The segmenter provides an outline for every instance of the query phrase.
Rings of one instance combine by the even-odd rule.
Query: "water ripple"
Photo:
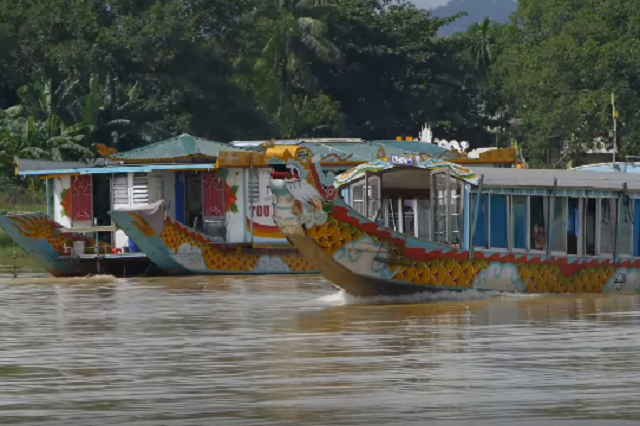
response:
[[[528,425],[629,425],[640,420],[640,379],[637,359],[640,354],[640,299],[633,297],[517,297],[492,293],[447,293],[397,298],[353,298],[338,292],[319,277],[269,277],[193,277],[127,280],[104,277],[68,280],[37,278],[0,280],[0,417],[2,424],[43,425],[241,425],[508,425],[516,422]]]

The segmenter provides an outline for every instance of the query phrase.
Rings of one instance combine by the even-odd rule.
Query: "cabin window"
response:
[[[476,219],[475,230],[473,237],[473,245],[480,248],[487,248],[487,234],[489,195],[487,194],[480,194],[480,201],[478,207],[478,211]],[[472,211],[475,211],[475,206],[478,201],[478,194],[472,194],[471,199]]]
[[[599,254],[609,256],[613,255],[614,251],[615,233],[615,226],[617,213],[616,202],[618,200],[612,199],[599,199],[600,207],[600,241]]]
[[[417,199],[418,213],[418,230],[417,237],[421,239],[430,240],[430,223],[431,219],[430,210],[430,201],[426,199]]]
[[[351,194],[352,204],[353,209],[360,214],[364,216],[364,182],[352,186]]]
[[[401,204],[401,199],[386,198],[384,202],[384,222],[385,226],[390,228],[396,232],[402,232],[400,216],[399,217],[398,211],[399,201]]]
[[[447,182],[448,178],[447,174],[443,173],[432,174],[433,181],[433,185],[432,189],[434,197],[435,208],[434,215],[434,241],[438,243],[445,244],[449,243],[448,226],[448,209],[450,202],[448,195],[449,191]]]
[[[529,248],[532,250],[546,250],[547,234],[549,198],[540,196],[529,196]]]
[[[583,230],[582,234],[584,247],[584,253],[588,256],[596,256],[596,235],[597,213],[597,200],[593,199],[583,199]]]
[[[553,220],[552,224],[553,228],[551,246],[552,252],[563,253],[567,252],[567,197],[559,197],[555,199],[554,207]]]
[[[449,218],[450,222],[449,226],[451,231],[451,242],[454,246],[459,247],[462,241],[463,219],[463,184],[456,180],[450,180],[450,197]]]
[[[415,205],[414,200],[403,200],[403,233],[409,235],[415,235],[415,208],[414,210]]]
[[[527,197],[525,196],[511,196],[511,225],[512,247],[513,249],[522,250],[527,250],[527,242],[526,244],[527,236],[526,217]]]
[[[625,197],[620,202],[621,210],[620,221],[619,225],[620,229],[619,233],[620,239],[618,246],[619,256],[631,256],[633,252],[633,247],[634,217],[633,200]]]
[[[376,176],[372,176],[368,178],[368,191],[367,196],[368,212],[367,210],[368,219],[376,221],[380,217],[381,213],[381,205],[380,194],[381,196],[380,178]]]
[[[507,217],[508,219],[507,210],[507,197],[504,195],[491,195],[490,200],[490,210],[489,214],[490,220],[490,231],[489,248],[498,248],[507,249]]]
[[[578,255],[579,230],[581,229],[580,220],[580,200],[577,198],[568,198],[567,203],[567,234],[567,254],[572,255]]]

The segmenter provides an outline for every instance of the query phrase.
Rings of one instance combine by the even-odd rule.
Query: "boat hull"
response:
[[[515,253],[479,251],[475,253],[430,242],[395,232],[363,217],[340,199],[321,196],[323,188],[311,178],[307,184],[317,190],[305,189],[303,196],[299,195],[300,179],[271,179],[271,188],[274,195],[274,220],[284,234],[315,268],[334,284],[353,295],[360,296],[405,294],[426,291],[494,291],[538,294],[597,293],[640,294],[640,259],[584,258],[561,256],[547,258],[544,252]],[[309,176],[319,176],[318,172],[309,171]]]
[[[45,213],[31,213],[29,214],[8,214],[0,215],[0,226],[14,242],[28,254],[40,266],[56,277],[77,277],[100,274],[106,274],[121,277],[140,275],[156,275],[160,272],[144,254],[110,254],[110,247],[100,242],[100,254],[75,257],[64,255],[64,246],[72,246],[73,241],[84,241],[86,247],[95,247],[95,240],[76,233],[60,233],[61,225],[52,220]]]
[[[110,215],[117,224],[156,265],[168,274],[177,275],[195,274],[202,275],[247,275],[270,274],[304,274],[317,273],[296,249],[273,246],[256,247],[245,244],[230,244],[213,242],[207,236],[168,218],[164,218],[161,229],[155,229],[149,223],[154,221],[132,211],[111,211]]]
[[[283,226],[289,240],[327,279],[350,294],[358,296],[395,295],[429,291],[492,291],[539,294],[556,293],[607,293],[632,294],[640,292],[640,261],[631,259],[615,262],[611,259],[552,257],[548,259],[541,255],[475,252],[472,256],[466,251],[442,247],[397,234],[364,219],[347,206],[337,204],[324,224],[308,227]]]
[[[364,276],[354,272],[353,270],[337,262],[321,247],[312,239],[306,236],[296,235],[290,235],[288,238],[306,259],[312,259],[313,266],[317,269],[332,283],[339,288],[352,295],[364,297],[370,296],[387,295],[393,296],[414,294],[419,292],[432,291],[437,291],[438,289],[428,288],[410,283],[397,283],[377,278]]]

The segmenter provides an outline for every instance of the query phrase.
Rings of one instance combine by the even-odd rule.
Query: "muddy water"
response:
[[[0,279],[0,424],[5,425],[368,425],[623,425],[640,424],[640,299],[632,297],[512,297],[473,294],[458,298],[353,299],[340,294],[319,277],[268,277],[250,278],[193,277],[174,279],[118,280],[108,277],[59,281],[45,277]]]

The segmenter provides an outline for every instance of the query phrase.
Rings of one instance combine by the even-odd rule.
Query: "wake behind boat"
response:
[[[278,147],[270,150],[268,156],[278,158],[270,183],[274,197],[274,221],[288,239],[314,267],[333,283],[348,293],[359,296],[408,294],[423,291],[455,290],[487,290],[529,293],[637,293],[640,286],[640,175],[632,174],[501,168],[477,168],[473,171],[455,164],[421,156],[405,156],[377,159],[337,176],[326,175],[316,157],[304,147]]]

